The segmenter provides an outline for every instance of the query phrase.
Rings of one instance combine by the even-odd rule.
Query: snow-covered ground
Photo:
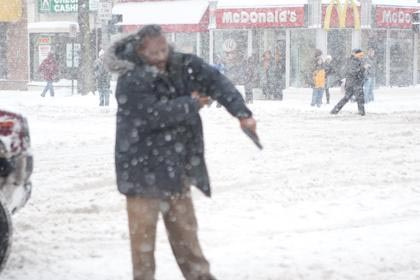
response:
[[[310,107],[310,89],[291,89],[285,92],[285,101],[258,101],[250,105],[258,122],[260,137],[265,148],[261,153],[239,130],[237,121],[223,110],[214,107],[202,109],[205,131],[207,160],[213,185],[213,199],[207,199],[198,192],[193,192],[200,228],[201,243],[215,275],[221,280],[272,280],[319,279],[420,280],[420,88],[386,88],[376,91],[376,102],[368,105],[365,118],[356,114],[356,104],[349,103],[338,116],[329,115],[332,104],[319,108]],[[0,278],[11,280],[126,280],[131,278],[131,269],[124,198],[116,191],[113,158],[116,103],[112,97],[110,112],[102,112],[97,105],[97,96],[69,96],[69,89],[59,89],[56,97],[41,98],[38,92],[0,92],[0,107],[22,113],[29,119],[35,162],[33,195],[28,205],[13,217],[15,223],[14,246],[7,266]],[[160,222],[157,243],[157,280],[178,280],[182,278],[171,252],[164,229]],[[336,103],[340,97],[338,89],[332,92],[332,103]]]

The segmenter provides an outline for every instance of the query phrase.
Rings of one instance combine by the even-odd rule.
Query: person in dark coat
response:
[[[330,114],[337,114],[348,101],[354,96],[358,105],[358,111],[361,116],[365,115],[364,102],[363,86],[365,78],[365,74],[366,66],[363,62],[363,58],[364,54],[361,49],[354,49],[348,63],[345,78],[346,78],[345,85],[345,95],[332,110]]]
[[[258,65],[258,59],[256,54],[251,55],[253,56],[248,57],[246,64],[245,79],[245,97],[246,103],[253,103],[253,89],[258,87],[258,82],[259,78],[258,76],[258,72],[255,66]]]
[[[59,68],[57,63],[52,52],[50,52],[44,60],[43,60],[38,69],[38,72],[42,75],[44,79],[47,83],[44,89],[41,94],[42,97],[45,97],[46,91],[50,91],[51,98],[52,97],[54,97],[54,91],[53,82],[58,78]]]
[[[274,98],[279,100],[283,100],[283,90],[285,87],[285,60],[281,53],[281,51],[279,47],[278,46],[275,50],[274,63],[275,63],[274,70],[274,74],[276,78],[274,80]]]
[[[110,88],[111,75],[107,69],[105,68],[104,61],[104,52],[102,49],[99,53],[99,56],[94,65],[94,71],[97,89],[99,93],[99,100],[100,98],[99,106],[109,106],[109,96],[111,91]]]
[[[278,79],[276,70],[276,66],[270,50],[268,50],[263,53],[261,64],[259,68],[259,77],[262,87],[263,94],[265,97],[265,99],[274,99],[276,96],[276,86],[278,86],[279,79]]]
[[[105,62],[109,69],[119,73],[116,92],[116,98],[118,103],[115,152],[116,177],[119,191],[126,196],[134,279],[137,280],[154,279],[155,267],[154,255],[156,228],[159,213],[161,213],[168,233],[171,246],[179,266],[185,278],[189,280],[215,280],[210,271],[209,264],[202,252],[197,235],[197,223],[191,197],[190,186],[194,185],[207,196],[211,195],[210,182],[205,162],[203,132],[199,110],[213,99],[225,107],[229,113],[238,119],[242,128],[246,128],[256,132],[256,123],[240,94],[229,80],[215,68],[194,55],[175,52],[170,48],[160,27],[156,25],[146,25],[136,33],[123,38],[112,45],[107,51]]]

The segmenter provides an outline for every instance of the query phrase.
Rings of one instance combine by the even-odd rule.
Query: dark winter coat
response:
[[[107,69],[105,67],[103,59],[99,58],[95,61],[94,70],[95,77],[97,89],[102,91],[104,90],[108,90],[110,89],[110,85],[111,75]]]
[[[210,184],[204,157],[204,147],[202,125],[197,101],[191,98],[191,92],[196,90],[205,95],[210,96],[224,106],[235,117],[248,117],[252,115],[251,111],[245,106],[243,99],[232,83],[216,69],[194,55],[179,53],[171,51],[168,63],[168,74],[163,74],[158,72],[156,68],[145,64],[135,53],[135,36],[131,35],[115,43],[107,52],[105,59],[106,66],[112,70],[119,71],[116,94],[118,104],[115,155],[116,172],[118,189],[122,194],[162,198],[183,192],[187,186],[194,185],[210,197]]]
[[[346,94],[351,93],[358,94],[363,92],[363,85],[365,77],[365,69],[363,65],[363,60],[357,58],[353,56],[352,55],[348,61],[345,78],[346,78],[345,88],[346,90]]]
[[[58,71],[59,71],[57,63],[53,56],[54,55],[50,53],[47,58],[44,59],[40,65],[38,69],[38,72],[42,74],[44,80],[49,81],[53,81],[57,79],[58,75]]]

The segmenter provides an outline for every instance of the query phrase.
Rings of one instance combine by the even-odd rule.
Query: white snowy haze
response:
[[[240,130],[237,122],[224,109],[213,106],[200,111],[204,124],[206,157],[213,189],[213,199],[208,199],[195,190],[193,194],[198,218],[200,241],[216,277],[225,280],[334,280],[338,279],[401,280],[420,280],[420,88],[404,88],[394,87],[375,90],[375,102],[366,105],[367,116],[358,116],[356,103],[348,103],[339,115],[333,116],[328,113],[342,96],[337,88],[332,89],[331,104],[318,108],[309,106],[312,90],[292,88],[284,91],[284,100],[259,100],[249,105],[255,116],[264,150],[260,152]],[[0,92],[0,108],[24,114],[29,120],[35,164],[33,176],[33,194],[27,206],[14,216],[14,243],[9,261],[0,278],[10,280],[125,280],[131,278],[128,230],[124,197],[117,192],[114,173],[115,101],[112,95],[109,113],[99,109],[97,96],[70,96],[69,89],[57,89],[55,97],[40,98],[38,91],[20,92]],[[158,280],[178,280],[182,278],[171,251],[161,220],[158,229],[156,255]]]

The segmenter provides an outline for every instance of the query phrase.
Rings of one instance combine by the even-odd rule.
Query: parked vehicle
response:
[[[10,252],[12,237],[12,223],[11,216],[26,204],[31,194],[31,185],[30,178],[33,168],[33,159],[30,147],[30,138],[27,120],[22,115],[0,110],[0,272],[4,267]]]

